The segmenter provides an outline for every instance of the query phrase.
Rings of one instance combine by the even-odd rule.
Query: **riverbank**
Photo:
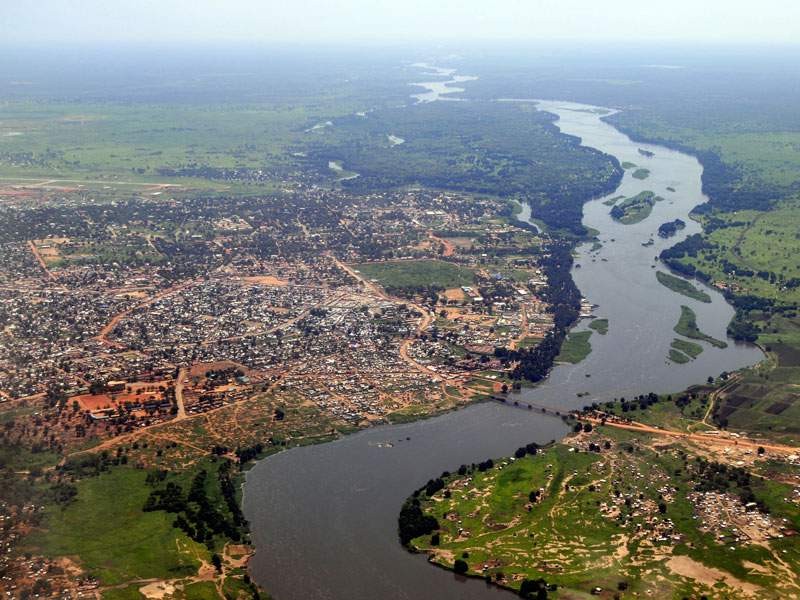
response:
[[[478,578],[523,595],[541,588],[557,595],[613,592],[662,598],[721,593],[777,598],[795,594],[800,588],[800,563],[792,560],[787,578],[785,554],[789,543],[783,532],[800,526],[800,511],[784,498],[791,496],[793,488],[777,479],[762,479],[771,462],[782,457],[769,450],[738,448],[732,438],[728,442],[736,457],[708,452],[701,443],[663,438],[663,432],[615,428],[595,421],[574,427],[580,431],[548,448],[522,447],[512,456],[459,467],[457,473],[444,474],[416,491],[404,504],[400,528],[409,550],[426,554],[431,562],[464,575]],[[730,479],[708,480],[711,473],[730,473]],[[766,567],[755,571],[747,566],[755,560]]]
[[[257,464],[248,474],[243,507],[250,521],[257,550],[250,572],[282,600],[309,598],[417,598],[422,597],[484,599],[498,592],[478,581],[457,581],[441,569],[431,569],[396,543],[396,518],[404,497],[427,478],[419,473],[421,463],[430,477],[463,463],[481,462],[490,456],[508,456],[517,446],[560,439],[568,430],[562,421],[533,410],[516,410],[497,404],[479,404],[435,418],[404,425],[370,429],[326,445],[283,452]],[[649,250],[642,252],[641,240],[656,236],[658,223],[687,216],[694,206],[705,201],[700,189],[701,167],[693,158],[651,146],[652,158],[642,158],[639,146],[599,119],[598,114],[567,103],[540,103],[538,108],[559,115],[554,127],[622,160],[646,161],[651,174],[645,182],[626,175],[611,195],[631,197],[647,188],[666,195],[667,186],[677,190],[653,208],[653,216],[633,225],[614,223],[602,196],[584,205],[584,226],[596,229],[602,248],[589,243],[579,246],[576,260],[583,268],[572,270],[572,276],[589,303],[597,306],[592,315],[613,323],[606,334],[591,336],[592,352],[581,363],[558,365],[540,385],[509,397],[521,405],[568,410],[601,401],[653,391],[667,393],[704,382],[710,374],[736,370],[759,361],[761,354],[753,347],[732,345],[725,349],[711,347],[687,365],[668,365],[666,360],[684,297],[665,293],[655,277],[654,255],[700,227],[692,222],[672,240],[657,239]],[[723,338],[733,312],[720,293],[711,291],[712,303],[698,307],[691,303],[704,332]],[[575,330],[589,327],[585,320]],[[316,565],[312,572],[303,566]],[[321,500],[319,489],[327,491]]]

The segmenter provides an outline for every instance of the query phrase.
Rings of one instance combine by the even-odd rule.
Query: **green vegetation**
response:
[[[693,299],[706,303],[711,303],[711,297],[705,292],[700,290],[690,283],[685,280],[662,271],[657,271],[656,276],[659,282],[666,287],[673,291]]]
[[[682,339],[674,338],[671,344],[672,348],[686,355],[692,359],[697,358],[703,351],[703,346]]]
[[[707,394],[713,390],[712,386],[694,388],[690,391],[679,394],[659,395],[653,394],[641,395],[631,399],[623,399],[607,402],[601,405],[600,409],[609,414],[666,429],[686,431],[695,431],[703,429],[711,429],[712,425],[704,425],[701,421],[705,417],[709,401]]]
[[[616,220],[626,225],[638,223],[649,217],[656,202],[663,198],[656,196],[654,192],[650,191],[643,191],[633,197],[629,198],[612,208],[610,212],[611,216]]]
[[[557,362],[566,362],[576,364],[580,362],[590,354],[592,349],[589,340],[593,331],[581,331],[579,332],[570,332],[563,343],[559,354],[556,359]]]
[[[750,570],[747,565],[758,560],[760,565],[780,554],[784,547],[779,540],[769,544],[729,543],[733,536],[725,524],[700,532],[696,516],[702,513],[695,502],[716,502],[705,494],[724,490],[739,502],[754,500],[775,519],[785,518],[800,524],[800,512],[780,496],[790,491],[790,486],[753,477],[748,472],[688,455],[680,445],[660,446],[658,453],[649,448],[649,437],[607,427],[595,427],[591,433],[539,451],[534,444],[518,450],[513,458],[490,460],[460,467],[456,474],[444,474],[416,492],[407,505],[419,510],[415,523],[425,524],[421,533],[410,540],[409,547],[428,554],[435,563],[454,569],[454,556],[463,561],[467,573],[518,591],[524,582],[543,578],[568,596],[587,594],[597,586],[605,590],[626,590],[628,594],[642,595],[655,588],[666,597],[698,597],[709,592],[712,581],[686,579],[671,569],[662,556],[672,554],[698,569],[714,568],[765,590],[776,590],[786,584],[781,570]],[[720,585],[716,593],[735,593],[737,588]]]
[[[118,584],[135,579],[160,578],[174,578],[196,574],[199,563],[196,556],[208,558],[208,552],[202,545],[194,542],[173,526],[174,516],[163,512],[142,513],[142,509],[150,491],[146,483],[147,473],[141,470],[121,467],[77,483],[78,495],[72,503],[63,508],[55,504],[48,506],[45,512],[44,530],[33,533],[25,543],[47,556],[80,556],[82,566],[106,585]]]
[[[633,168],[636,168],[637,166],[635,163],[627,161],[621,163],[622,169],[629,170]]]
[[[454,103],[434,102],[372,113],[368,119],[351,116],[335,120],[334,125],[309,141],[307,164],[327,169],[328,162],[336,159],[361,176],[342,183],[349,189],[367,192],[379,192],[392,187],[415,185],[511,197],[530,205],[534,214],[551,228],[568,230],[575,234],[585,235],[586,231],[581,222],[583,202],[616,189],[622,172],[608,156],[581,146],[575,138],[561,136],[553,124],[555,117],[525,103]],[[408,141],[390,148],[386,143],[386,131],[393,131]]]
[[[701,340],[709,343],[718,348],[727,348],[727,343],[716,339],[701,332],[697,326],[695,313],[692,309],[682,304],[681,309],[681,314],[678,322],[674,329],[675,332],[687,338]]]
[[[624,195],[618,195],[604,201],[603,204],[607,206],[613,206],[617,203],[616,202],[625,197]]]
[[[648,178],[650,174],[649,170],[645,168],[640,168],[638,169],[632,173],[632,177],[637,178],[635,179],[643,180]]]
[[[675,349],[671,348],[668,354],[669,360],[675,363],[680,364],[684,364],[690,362],[692,359],[685,354]]]
[[[602,335],[604,335],[608,333],[609,320],[605,318],[597,318],[599,319],[594,319],[589,323],[589,328],[597,332]]]
[[[688,248],[676,261],[705,278],[727,284],[743,295],[753,295],[787,304],[800,302],[800,264],[797,258],[800,253],[800,238],[796,235],[800,228],[800,198],[791,198],[776,205],[774,209],[767,212],[748,210],[722,214],[704,218],[703,222],[707,233],[698,247]]]
[[[436,260],[406,260],[388,262],[356,264],[352,266],[368,279],[376,281],[388,290],[433,289],[437,290],[472,285],[474,281],[474,274],[472,270],[448,262]]]
[[[196,582],[185,587],[184,592],[186,600],[218,600],[219,596],[214,582],[206,581],[202,582]]]
[[[102,600],[144,600],[144,597],[139,590],[140,586],[132,585],[132,586],[121,588],[113,588],[106,590],[102,593]]]

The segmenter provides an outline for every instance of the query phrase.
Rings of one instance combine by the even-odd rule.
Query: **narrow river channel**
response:
[[[400,506],[410,492],[443,471],[487,458],[509,455],[519,446],[532,441],[541,443],[562,437],[567,429],[559,419],[498,404],[481,404],[421,422],[370,429],[328,444],[289,450],[259,462],[247,475],[244,504],[257,552],[250,566],[252,577],[279,600],[338,599],[358,600],[510,598],[514,596],[476,580],[467,580],[427,564],[425,558],[407,553],[397,541],[396,524]],[[584,209],[584,224],[599,231],[600,249],[587,244],[579,248],[573,275],[582,293],[597,307],[594,315],[610,319],[607,335],[591,334],[592,353],[578,365],[558,365],[544,384],[521,393],[523,401],[571,410],[595,400],[654,392],[678,391],[714,375],[756,363],[762,356],[758,348],[729,341],[725,350],[703,343],[704,352],[695,360],[683,365],[670,363],[667,357],[682,303],[694,309],[700,330],[723,341],[733,310],[715,290],[708,290],[712,303],[697,302],[664,288],[656,278],[658,252],[700,229],[687,215],[694,206],[706,201],[701,191],[702,167],[693,157],[657,146],[636,144],[602,119],[595,107],[548,101],[537,106],[560,117],[557,125],[563,132],[580,137],[584,144],[650,170],[647,179],[635,179],[629,170],[615,194],[589,202]],[[645,221],[625,226],[611,219],[604,200],[619,195],[631,196],[648,189],[663,197]],[[655,234],[660,223],[681,217],[688,226],[676,236],[665,241]],[[584,329],[589,321],[583,320],[576,329]]]

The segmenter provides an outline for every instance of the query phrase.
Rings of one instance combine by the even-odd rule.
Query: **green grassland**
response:
[[[557,444],[531,457],[497,460],[485,471],[468,467],[460,474],[443,477],[444,488],[429,496],[424,489],[416,496],[424,513],[438,521],[438,536],[424,535],[411,540],[411,548],[430,554],[433,561],[451,569],[456,558],[467,563],[468,573],[517,590],[523,580],[543,579],[558,586],[557,597],[582,597],[597,586],[609,591],[625,590],[624,597],[647,596],[658,598],[693,597],[712,591],[706,586],[673,573],[664,558],[673,553],[760,587],[765,597],[780,598],[784,574],[778,570],[756,571],[748,568],[747,563],[764,564],[787,548],[781,539],[765,545],[725,543],[710,532],[699,532],[694,508],[687,496],[697,484],[692,475],[693,460],[676,447],[662,446],[657,453],[647,447],[647,437],[602,427],[583,435],[583,444],[596,443],[596,451],[576,451],[570,442]],[[754,495],[768,506],[774,516],[787,517],[793,523],[800,522],[800,510],[779,498],[790,486],[757,480],[752,484]],[[660,536],[652,531],[664,526],[677,537]],[[735,595],[735,589],[720,587],[714,593]],[[798,562],[789,562],[797,574]],[[530,499],[538,490],[539,498]]]
[[[733,285],[742,293],[778,300],[785,303],[800,302],[800,286],[786,287],[785,283],[800,276],[800,236],[800,198],[792,198],[778,204],[771,211],[743,211],[715,214],[711,231],[705,237],[705,246],[693,256],[689,255],[680,260],[685,264],[690,264],[715,280]],[[766,274],[764,276],[754,276],[749,272]]]
[[[182,181],[160,175],[157,169],[191,164],[218,167],[285,168],[294,163],[288,149],[303,138],[303,125],[315,117],[307,107],[269,106],[245,106],[233,107],[162,105],[69,104],[22,102],[4,108],[3,131],[20,134],[0,137],[0,174],[6,177],[54,177],[84,179],[147,181]]]
[[[25,540],[26,545],[48,556],[78,556],[82,566],[105,585],[113,585],[136,579],[158,578],[171,579],[196,574],[199,563],[197,557],[208,559],[208,551],[172,526],[175,516],[164,512],[143,513],[142,509],[150,491],[145,482],[147,472],[132,468],[116,468],[110,472],[79,481],[77,498],[66,507],[51,505],[46,508],[43,529],[34,533]]]
[[[597,332],[601,335],[607,334],[609,325],[609,320],[605,318],[597,318],[599,319],[594,319],[589,323],[589,328]]]
[[[681,309],[681,314],[678,322],[674,328],[675,332],[687,338],[699,340],[707,342],[716,347],[721,348],[727,347],[727,343],[707,335],[700,331],[696,322],[696,315],[692,309],[682,304]]]
[[[714,389],[712,385],[694,388],[689,392],[657,396],[655,402],[646,401],[642,402],[635,399],[613,401],[602,404],[599,408],[610,414],[666,429],[685,431],[698,431],[712,429],[711,425],[702,424],[702,421],[708,409],[709,404],[708,393]]]
[[[593,331],[581,331],[579,332],[572,332],[568,334],[562,345],[561,350],[556,359],[557,362],[566,362],[576,364],[582,361],[590,354],[592,349],[589,340]]]
[[[615,220],[627,225],[639,223],[649,217],[656,202],[662,199],[650,191],[643,191],[636,195],[627,199],[613,207],[610,213]]]
[[[656,271],[656,277],[660,283],[671,290],[688,297],[706,303],[710,303],[712,298],[706,293],[698,289],[692,284],[685,280],[661,271]]]
[[[388,289],[403,289],[426,288],[442,289],[472,285],[474,281],[474,272],[467,268],[444,261],[434,260],[409,260],[377,263],[365,263],[353,265],[364,277],[376,281]]]

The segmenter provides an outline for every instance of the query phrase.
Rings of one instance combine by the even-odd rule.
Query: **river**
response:
[[[448,97],[449,94],[461,93],[466,90],[461,87],[456,87],[456,84],[477,80],[477,76],[463,75],[455,75],[457,70],[432,66],[426,63],[417,63],[411,66],[423,69],[438,77],[448,77],[451,79],[443,80],[430,81],[411,83],[412,86],[425,88],[424,92],[412,95],[417,104],[444,100],[453,101],[460,101],[461,99]]]
[[[429,479],[463,464],[510,454],[519,446],[532,441],[542,443],[564,436],[567,427],[557,418],[498,404],[482,404],[417,423],[369,429],[329,444],[292,449],[259,462],[247,475],[244,506],[257,552],[250,564],[251,575],[279,600],[336,599],[363,600],[512,598],[512,594],[428,565],[424,557],[407,553],[398,543],[396,531],[397,515],[406,496]],[[722,340],[733,310],[715,290],[708,290],[713,302],[705,305],[668,290],[655,279],[658,252],[700,229],[687,215],[694,206],[706,201],[701,191],[702,167],[693,157],[657,146],[636,144],[603,120],[593,107],[561,102],[539,102],[538,107],[560,117],[556,124],[564,133],[579,136],[584,144],[651,170],[648,179],[638,180],[628,171],[614,195],[631,196],[648,189],[666,198],[656,204],[650,217],[635,225],[623,225],[611,219],[603,197],[585,204],[583,223],[598,230],[602,248],[593,251],[591,243],[579,247],[573,274],[582,293],[596,306],[595,315],[609,319],[609,333],[591,335],[592,353],[579,365],[558,365],[544,384],[522,391],[521,398],[536,404],[568,409],[580,407],[592,401],[649,392],[679,391],[710,376],[756,363],[762,355],[754,346],[732,343],[722,350],[703,343],[704,352],[695,360],[683,365],[668,363],[667,356],[682,303],[696,311],[699,329]],[[679,218],[687,222],[687,228],[665,241],[654,234],[661,223]],[[652,158],[641,155],[640,148],[653,153]],[[584,329],[589,321],[583,320],[576,329]],[[641,243],[653,238],[653,245],[645,247]]]

